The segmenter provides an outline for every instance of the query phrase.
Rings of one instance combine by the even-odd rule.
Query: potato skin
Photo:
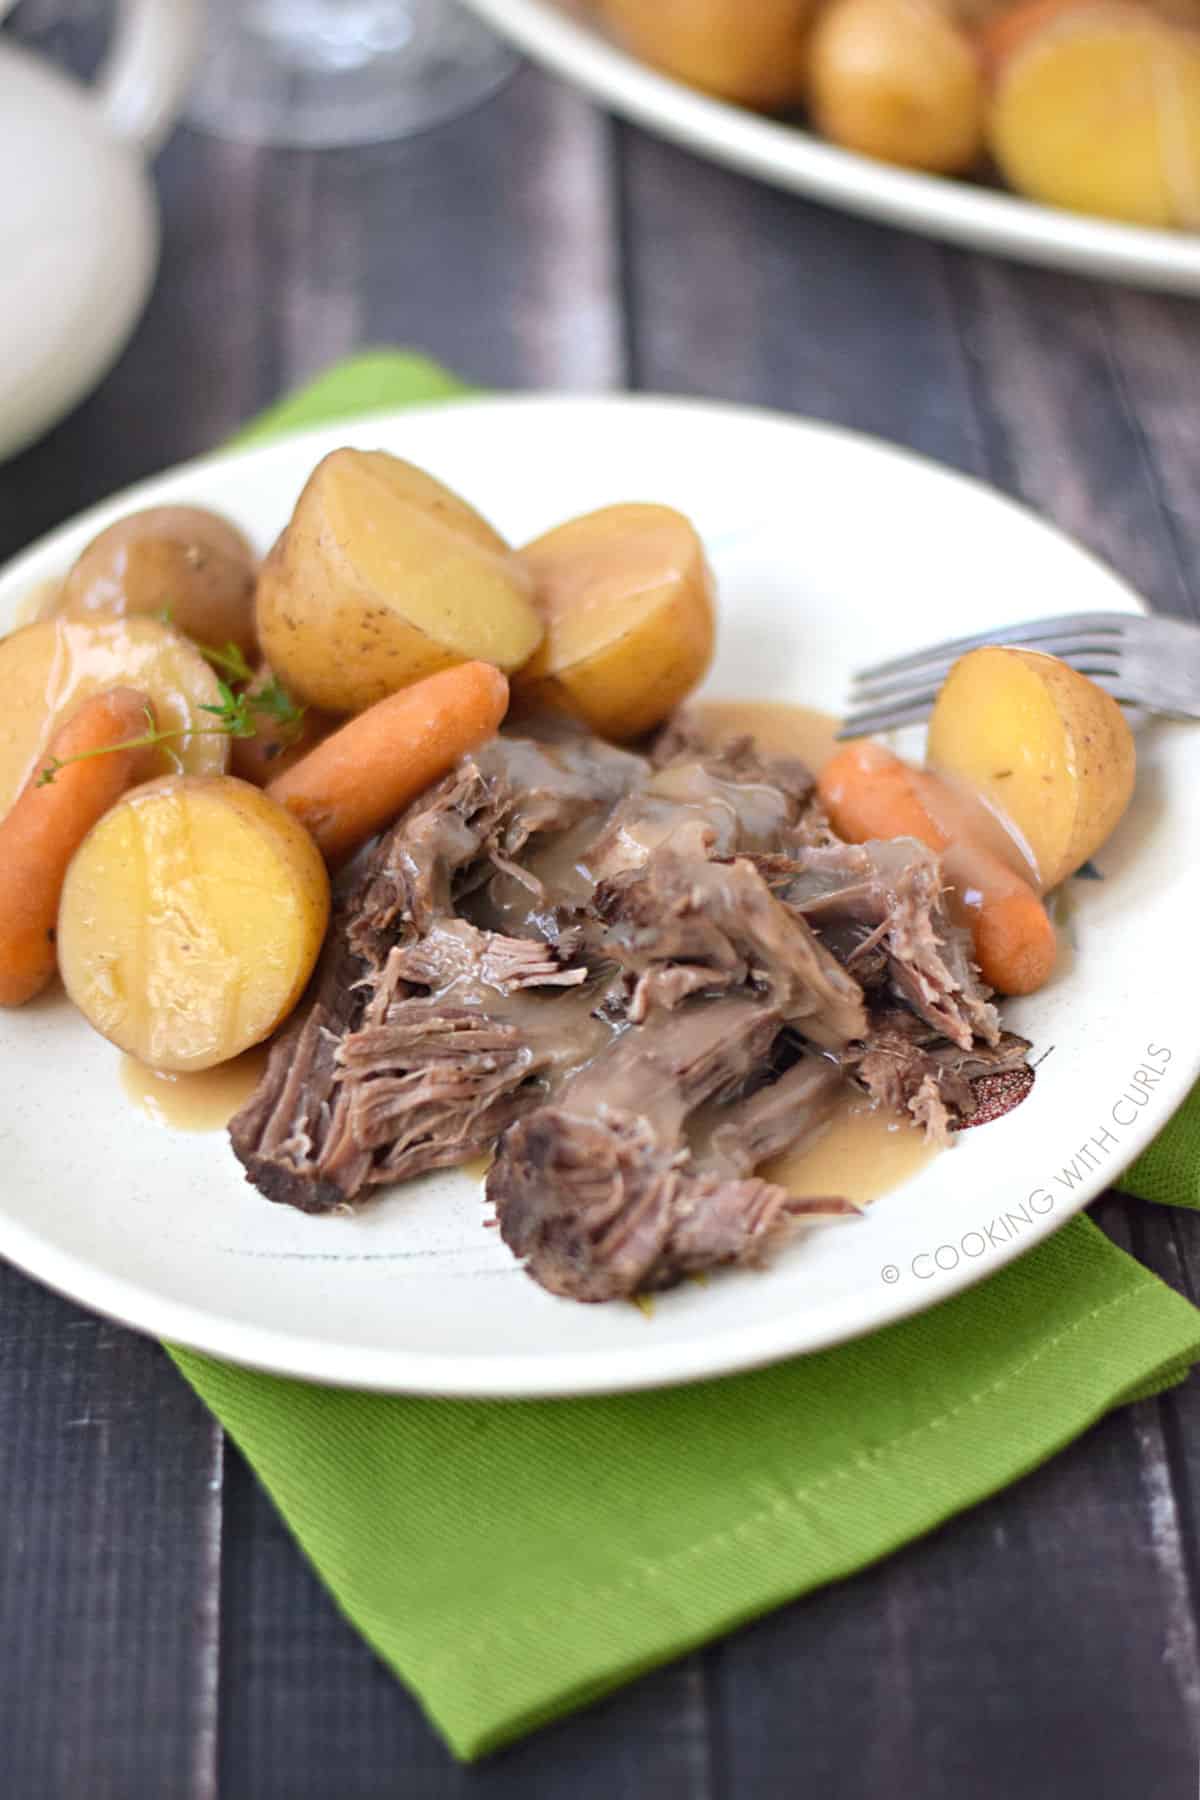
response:
[[[840,146],[887,162],[942,173],[960,173],[970,168],[983,150],[984,86],[979,58],[969,38],[933,0],[831,0],[815,26],[811,48],[810,85],[813,118],[821,133]]]
[[[198,1071],[229,1060],[270,1035],[297,1004],[319,953],[330,914],[330,882],[318,849],[302,826],[262,791],[233,777],[170,777],[139,786],[106,813],[85,839],[67,871],[56,936],[66,991],[98,1032],[150,1067],[172,1072]]]
[[[546,635],[536,654],[514,678],[513,696],[524,711],[549,710],[577,718],[597,734],[615,742],[631,741],[660,724],[700,682],[711,661],[715,640],[714,587],[703,547],[689,519],[667,507],[625,503],[572,519],[527,545],[521,553],[533,573]]]
[[[804,98],[808,30],[818,0],[758,0],[750,7],[742,0],[601,0],[600,11],[605,22],[624,40],[633,53],[690,85],[739,103],[765,110],[797,104]]]
[[[1030,650],[988,646],[959,659],[945,681],[931,717],[927,748],[928,766],[968,785],[1011,822],[1029,847],[1043,893],[1055,887],[1085,863],[1111,835],[1130,802],[1137,773],[1134,737],[1116,701],[1095,683],[1056,658]]]
[[[0,818],[7,812],[57,728],[92,694],[116,686],[131,686],[149,693],[160,729],[194,728],[198,733],[216,722],[199,709],[221,703],[216,676],[195,647],[175,631],[148,617],[78,620],[62,617],[38,621],[0,639],[0,689],[5,699],[0,711]],[[192,774],[220,774],[229,766],[229,738],[217,735],[195,735],[147,753],[147,776],[180,767]]]
[[[284,725],[267,714],[251,711],[256,730],[253,737],[233,739],[231,761],[232,774],[259,787],[265,787],[274,779],[295,765],[318,743],[338,726],[341,718],[307,705],[298,723]],[[273,672],[264,663],[244,691],[251,697],[273,679]]]
[[[547,710],[578,718],[599,736],[616,743],[633,741],[661,724],[697,686],[712,659],[707,640],[712,620],[701,595],[689,590],[658,609],[638,628],[607,644],[585,660],[551,675],[521,679],[518,690],[525,711]]]
[[[310,475],[288,526],[264,562],[257,589],[257,625],[263,652],[291,691],[308,703],[332,712],[356,712],[430,674],[464,661],[485,660],[508,672],[528,659],[540,640],[541,626],[531,600],[531,578],[501,537],[459,497],[419,469],[385,454],[344,449],[330,453]]]
[[[229,521],[205,509],[180,506],[146,508],[117,521],[91,541],[68,573],[54,611],[61,616],[86,619],[141,615],[160,617],[166,613],[173,628],[197,642],[220,649],[232,641],[249,657],[257,649],[254,610],[256,558],[248,541]]]

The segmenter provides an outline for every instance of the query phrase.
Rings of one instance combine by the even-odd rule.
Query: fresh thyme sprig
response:
[[[223,674],[233,683],[248,684],[254,679],[254,673],[239,645],[228,641],[223,648],[196,643],[195,647],[210,665]]]
[[[268,682],[249,695],[252,712],[273,718],[278,724],[297,733],[306,713],[306,706],[296,701],[280,682],[277,676],[272,675]]]
[[[222,649],[204,645],[196,645],[205,659],[232,684],[240,685],[244,691],[238,698],[244,702],[248,712],[272,719],[288,733],[287,741],[295,741],[307,708],[295,700],[273,673],[259,688],[252,688],[255,675],[239,646],[229,641]],[[222,698],[226,705],[230,689],[225,682],[220,682]],[[245,736],[256,735],[252,726],[250,730],[238,730],[234,735]]]
[[[231,642],[220,649],[197,644],[197,648],[219,674],[217,683],[220,705],[201,705],[199,710],[214,717],[216,723],[211,727],[159,729],[151,706],[146,706],[147,731],[139,736],[62,759],[51,757],[41,772],[36,786],[50,785],[66,764],[122,750],[156,747],[175,739],[214,735],[238,739],[254,738],[260,730],[255,718],[275,722],[284,745],[296,742],[307,708],[292,697],[274,674],[257,690],[251,687],[256,675],[239,646]],[[170,609],[163,609],[162,622],[170,624]]]
[[[40,787],[52,784],[59,772],[70,764],[124,750],[156,747],[174,739],[213,735],[222,736],[253,736],[255,729],[252,724],[248,731],[231,729],[231,723],[223,722],[211,728],[184,727],[160,729],[157,725],[153,709],[148,705],[143,709],[148,726],[144,733],[111,745],[105,745],[64,758],[51,757],[41,771],[36,786]],[[202,709],[224,716],[225,708],[206,708]]]
[[[246,738],[255,736],[257,729],[251,716],[252,704],[250,697],[244,692],[238,693],[223,679],[218,679],[217,686],[221,705],[200,705],[199,710],[216,718],[219,725],[215,729],[232,738]]]

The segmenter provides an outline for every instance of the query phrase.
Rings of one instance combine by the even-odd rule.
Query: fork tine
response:
[[[860,706],[900,697],[904,692],[942,682],[949,673],[957,657],[931,656],[904,671],[882,677],[859,673],[852,677],[852,702]],[[1101,673],[1116,675],[1121,665],[1122,653],[1118,641],[1111,638],[1105,643],[1087,642],[1074,637],[1063,640],[1055,639],[1041,640],[1039,647],[1067,662],[1084,674]]]
[[[1118,641],[1138,614],[1096,614],[1068,615],[1029,621],[1022,624],[928,646],[923,650],[873,665],[860,671],[857,678],[861,680],[875,679],[921,668],[931,658],[953,661],[973,649],[994,645],[1043,643],[1046,639],[1067,633],[1109,636]]]
[[[937,689],[911,696],[907,701],[859,709],[849,713],[835,734],[837,740],[871,735],[907,724],[920,722],[929,716],[936,698]]]
[[[837,741],[882,733],[899,727],[924,721],[931,712],[941,684],[934,684],[909,693],[907,697],[900,695],[890,702],[879,702],[851,710],[845,717],[835,735]],[[1131,690],[1128,678],[1114,672],[1097,670],[1090,677],[1121,704],[1136,706],[1144,700],[1143,696]]]

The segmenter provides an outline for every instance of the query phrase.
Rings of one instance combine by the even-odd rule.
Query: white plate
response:
[[[1090,1200],[1165,1122],[1200,1067],[1191,984],[1180,980],[1178,953],[1200,908],[1200,862],[1179,850],[1200,840],[1200,730],[1160,724],[1145,737],[1137,802],[1102,860],[1106,880],[1073,884],[1078,953],[1074,973],[1006,1014],[1048,1057],[1030,1100],[1008,1117],[972,1133],[858,1221],[823,1230],[788,1248],[766,1273],[732,1273],[660,1298],[650,1321],[628,1304],[588,1307],[552,1298],[524,1276],[484,1220],[479,1183],[450,1171],[390,1192],[354,1218],[312,1219],[267,1203],[245,1183],[223,1135],[172,1134],[131,1108],[118,1084],[118,1057],[57,994],[0,1020],[0,1254],[79,1301],[147,1331],[247,1364],[328,1382],[387,1390],[517,1396],[595,1392],[692,1380],[810,1350],[874,1329],[997,1270]],[[526,399],[472,402],[369,419],[190,464],[122,495],[45,540],[0,576],[0,626],[8,623],[29,584],[58,574],[96,530],[133,506],[188,501],[224,510],[264,548],[274,538],[315,460],[344,441],[398,451],[456,485],[518,543],[571,513],[647,495],[685,509],[701,526],[723,595],[715,694],[838,705],[853,662],[1042,610],[1135,609],[1131,591],[1065,538],[980,486],[862,438],[768,414],[652,399]],[[1088,1172],[1079,1153],[1099,1138]]]
[[[796,126],[767,118],[695,91],[641,63],[568,14],[553,0],[466,0],[475,11],[527,53],[633,121],[717,161],[844,210],[962,245],[1035,263],[1155,288],[1200,294],[1200,236],[1126,225],[1059,210],[968,183],[896,168],[838,148]]]

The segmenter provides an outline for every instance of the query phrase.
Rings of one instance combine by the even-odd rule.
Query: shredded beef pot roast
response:
[[[942,1141],[977,1111],[975,1084],[1023,1065],[1028,1044],[1003,1031],[961,933],[945,915],[938,858],[911,839],[849,847],[832,836],[801,763],[761,755],[748,737],[713,746],[684,718],[644,758],[583,736],[497,737],[424,795],[380,841],[341,906],[309,998],[274,1045],[261,1086],[231,1124],[232,1143],[251,1180],[268,1198],[317,1213],[351,1205],[376,1187],[497,1150],[486,1186],[505,1241],[545,1288],[592,1302],[667,1287],[713,1265],[759,1262],[800,1223],[856,1210],[839,1197],[797,1198],[755,1176],[759,1165],[821,1133],[849,1082]]]

